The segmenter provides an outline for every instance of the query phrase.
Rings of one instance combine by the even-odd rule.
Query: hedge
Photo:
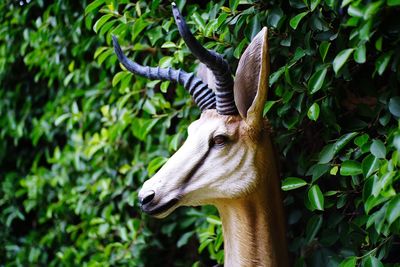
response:
[[[0,4],[0,158],[0,258],[0,266],[209,266],[223,263],[223,241],[218,213],[213,207],[181,208],[162,222],[140,212],[136,194],[141,184],[160,167],[185,139],[187,126],[199,116],[199,111],[183,87],[167,82],[151,81],[131,74],[119,66],[111,44],[111,34],[116,35],[130,58],[147,65],[181,68],[193,72],[198,64],[180,37],[172,17],[170,1],[145,1],[109,0],[81,1],[7,0]],[[270,1],[240,0],[200,2],[182,0],[177,2],[195,35],[206,47],[222,53],[235,70],[241,54],[258,31],[265,25],[269,28],[271,67],[269,98],[263,111],[271,123],[280,163],[289,242],[294,266],[398,266],[400,262],[400,182],[400,125],[399,67],[400,55],[400,0],[308,0]]]

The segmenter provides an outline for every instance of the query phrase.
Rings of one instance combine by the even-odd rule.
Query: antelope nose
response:
[[[152,190],[150,191],[143,197],[139,199],[141,205],[144,205],[152,201],[155,195],[155,192]]]

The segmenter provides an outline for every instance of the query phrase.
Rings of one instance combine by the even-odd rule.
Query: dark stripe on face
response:
[[[184,179],[183,182],[184,187],[186,187],[186,183],[187,185],[188,183],[195,174],[199,168],[203,165],[211,150],[211,144],[210,146],[209,144],[208,149],[206,152],[199,160],[194,166],[190,172],[187,175]]]

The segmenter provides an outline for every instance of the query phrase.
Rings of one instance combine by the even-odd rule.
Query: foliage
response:
[[[138,2],[102,0],[88,2],[58,1],[54,3],[19,1],[0,4],[0,78],[0,189],[0,237],[4,244],[0,249],[0,261],[10,266],[43,265],[68,265],[100,266],[119,265],[144,266],[187,265],[196,261],[200,264],[222,263],[223,257],[220,222],[211,206],[200,209],[180,209],[166,220],[158,221],[139,213],[136,189],[159,168],[184,140],[188,124],[200,114],[183,88],[167,82],[151,81],[132,75],[120,67],[111,47],[111,34],[116,34],[129,57],[143,64],[178,67],[190,71],[195,69],[194,59],[180,38],[173,21],[169,1]],[[282,183],[287,211],[289,244],[297,266],[389,266],[398,262],[400,219],[399,169],[400,131],[399,63],[400,22],[396,17],[400,4],[398,0],[362,1],[305,0],[275,1],[217,1],[203,4],[189,3],[176,1],[199,40],[209,48],[224,54],[234,69],[240,56],[252,38],[264,25],[269,27],[271,67],[269,99],[264,110],[273,127],[277,148],[281,157]]]

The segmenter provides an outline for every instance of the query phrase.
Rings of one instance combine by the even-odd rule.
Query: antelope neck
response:
[[[246,266],[284,267],[289,266],[285,230],[285,223],[281,198],[278,176],[274,174],[263,177],[255,192],[243,198],[226,200],[222,201],[216,205],[221,217],[223,229],[225,257],[225,266],[233,267],[240,266]]]

